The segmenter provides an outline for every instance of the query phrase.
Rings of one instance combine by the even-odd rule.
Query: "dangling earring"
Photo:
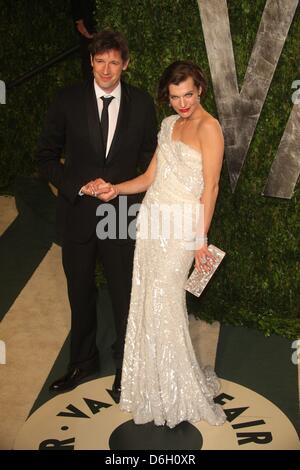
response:
[[[172,107],[171,103],[168,103],[168,106],[171,107]]]
[[[198,101],[200,104],[201,100],[201,95],[199,93],[198,97]]]

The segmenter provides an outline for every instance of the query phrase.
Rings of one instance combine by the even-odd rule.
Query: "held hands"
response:
[[[209,250],[206,243],[204,243],[200,248],[195,251],[195,268],[201,273],[209,273],[211,270],[215,259]]]
[[[99,187],[99,192],[96,192],[96,197],[101,200],[105,202],[107,202],[115,198],[119,193],[116,186],[111,184],[112,183],[107,183]]]
[[[103,179],[99,178],[97,180],[91,181],[81,188],[81,192],[86,195],[88,196],[95,197],[103,201],[107,202],[112,199],[116,197],[118,195],[118,191],[116,187],[110,183],[106,182]]]

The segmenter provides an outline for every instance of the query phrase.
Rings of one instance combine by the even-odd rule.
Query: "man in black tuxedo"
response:
[[[117,370],[113,390],[119,398],[125,334],[130,300],[134,242],[130,237],[119,236],[115,239],[99,239],[96,234],[96,226],[99,221],[95,211],[101,202],[93,193],[92,188],[106,181],[117,183],[136,177],[139,170],[145,171],[155,150],[157,141],[157,125],[153,100],[147,93],[120,80],[122,72],[128,67],[129,55],[126,40],[119,32],[103,31],[94,36],[90,49],[94,78],[86,83],[72,86],[60,92],[49,111],[45,127],[39,139],[37,156],[39,169],[42,175],[58,188],[58,220],[63,220],[62,239],[62,251],[63,265],[67,280],[72,317],[71,326],[71,356],[67,374],[52,384],[50,390],[62,393],[75,387],[98,369],[98,353],[96,345],[96,306],[97,292],[95,284],[95,267],[97,256],[101,260],[111,296],[115,320],[117,339],[114,345],[114,356]],[[115,208],[117,222],[120,216],[129,223],[126,210],[121,214],[117,197],[111,203]],[[137,194],[127,197],[128,208],[139,201]],[[61,156],[64,149],[65,163],[61,163]]]

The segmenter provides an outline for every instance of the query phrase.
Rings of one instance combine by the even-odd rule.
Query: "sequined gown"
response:
[[[224,424],[225,416],[221,407],[213,402],[213,398],[219,392],[219,382],[212,368],[201,369],[197,362],[189,334],[184,286],[194,257],[194,250],[187,250],[186,239],[175,237],[173,232],[168,237],[163,233],[147,239],[143,230],[147,224],[149,229],[155,209],[174,204],[181,207],[185,204],[196,209],[203,189],[202,161],[200,153],[180,141],[172,141],[173,126],[179,115],[174,115],[164,119],[158,138],[157,165],[155,178],[144,199],[137,221],[137,237],[135,251],[130,310],[128,321],[122,375],[121,409],[132,413],[135,423],[140,424],[152,421],[157,425],[167,424],[171,428],[183,421],[196,422],[202,420],[214,425]]]

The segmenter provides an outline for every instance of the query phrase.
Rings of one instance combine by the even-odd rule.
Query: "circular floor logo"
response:
[[[214,400],[223,407],[227,417],[226,423],[221,426],[211,426],[205,422],[191,423],[184,422],[173,429],[163,426],[156,426],[152,423],[141,425],[135,425],[130,414],[121,411],[110,395],[111,386],[114,377],[110,376],[85,383],[70,392],[56,396],[38,409],[25,423],[16,440],[14,449],[25,449],[98,450],[141,450],[162,449],[183,450],[225,450],[300,449],[298,436],[292,424],[282,411],[266,398],[247,388],[229,381],[221,380],[222,386],[220,394]]]

